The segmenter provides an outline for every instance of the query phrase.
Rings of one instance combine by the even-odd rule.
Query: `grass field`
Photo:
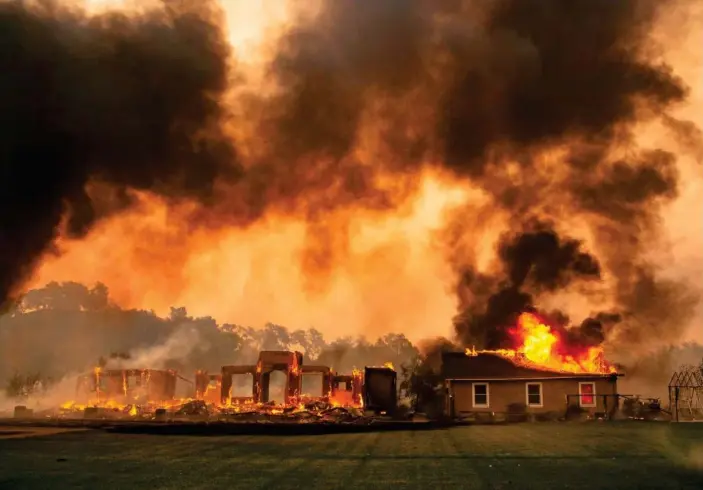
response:
[[[112,434],[99,431],[87,431],[30,437],[0,438],[0,488],[103,488],[154,489],[165,488],[320,489],[363,488],[371,489],[412,488],[429,490],[479,488],[611,488],[615,489],[638,488],[703,488],[703,424],[624,423],[550,424],[545,423],[493,426],[467,426],[429,431],[348,434],[317,436],[167,436]]]

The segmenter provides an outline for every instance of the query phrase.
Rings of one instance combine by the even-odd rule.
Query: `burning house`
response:
[[[490,353],[467,355],[463,353],[444,353],[442,374],[445,379],[447,391],[447,411],[451,417],[461,417],[473,414],[501,413],[505,414],[536,413],[548,413],[563,414],[565,410],[584,411],[592,415],[601,414],[611,414],[618,408],[617,373],[576,373],[552,371],[532,368],[517,364],[514,360]]]
[[[560,416],[570,413],[585,413],[591,416],[611,416],[618,408],[617,380],[620,375],[604,360],[602,350],[597,347],[584,347],[580,349],[565,349],[558,334],[533,314],[525,313],[519,318],[514,334],[521,341],[516,349],[505,349],[490,351],[477,351],[469,348],[466,352],[446,352],[442,358],[442,375],[446,390],[445,409],[451,418],[473,417],[480,418],[496,414],[511,415],[537,415],[552,414]]]

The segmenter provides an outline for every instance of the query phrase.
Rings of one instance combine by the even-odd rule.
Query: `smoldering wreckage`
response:
[[[79,420],[121,422],[132,421],[181,422],[215,421],[235,423],[307,423],[358,425],[371,424],[380,417],[393,415],[397,406],[397,374],[391,363],[378,367],[366,367],[348,374],[337,374],[329,366],[305,365],[301,352],[283,351],[261,351],[256,365],[224,365],[218,375],[199,370],[194,374],[194,382],[181,376],[174,370],[146,369],[104,369],[99,367],[77,378],[76,399],[37,413],[24,406],[17,406],[14,413],[15,419],[41,419],[54,422]],[[278,403],[270,399],[271,376],[277,370],[285,375],[282,399]],[[232,396],[233,376],[248,376],[251,383],[250,396]],[[312,375],[321,378],[321,392],[313,395],[302,394],[303,376]],[[176,397],[176,386],[179,381],[192,385],[194,392],[192,398],[182,399]]]
[[[442,353],[439,384],[433,387],[440,410],[429,417],[426,409],[432,401],[419,397],[413,411],[400,408],[398,393],[398,375],[393,365],[371,366],[345,374],[336,373],[330,366],[305,364],[303,355],[296,351],[260,351],[256,365],[223,365],[219,374],[198,370],[191,381],[173,370],[143,369],[105,369],[99,367],[77,378],[76,399],[37,413],[23,406],[15,407],[14,419],[53,421],[57,423],[77,421],[106,423],[111,426],[142,422],[164,425],[207,424],[268,425],[274,430],[284,424],[312,424],[341,427],[388,427],[401,420],[414,422],[492,422],[538,420],[642,418],[658,418],[665,414],[656,400],[642,401],[637,397],[619,394],[617,383],[622,374],[604,358],[601,347],[587,347],[566,352],[563,338],[536,313],[522,313],[510,333],[522,342],[514,349],[453,351]],[[274,372],[282,372],[285,379],[281,401],[273,401],[271,395],[271,379]],[[246,396],[237,396],[232,392],[235,375],[249,380],[251,390]],[[314,376],[321,380],[319,393],[303,393],[303,378]],[[184,399],[176,397],[176,386],[180,381],[191,385],[192,397]]]

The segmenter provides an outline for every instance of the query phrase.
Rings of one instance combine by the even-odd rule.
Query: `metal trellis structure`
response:
[[[674,421],[703,421],[703,374],[700,368],[691,368],[689,369],[683,369],[674,373],[669,383],[669,402]]]

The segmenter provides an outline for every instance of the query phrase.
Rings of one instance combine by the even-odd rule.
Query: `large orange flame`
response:
[[[567,345],[562,333],[549,325],[538,316],[532,313],[522,313],[518,318],[516,326],[508,331],[516,347],[512,349],[484,350],[478,351],[474,348],[465,350],[467,355],[473,356],[483,353],[495,354],[509,359],[516,364],[538,369],[574,373],[615,373],[616,369],[605,360],[602,346],[575,346]]]

